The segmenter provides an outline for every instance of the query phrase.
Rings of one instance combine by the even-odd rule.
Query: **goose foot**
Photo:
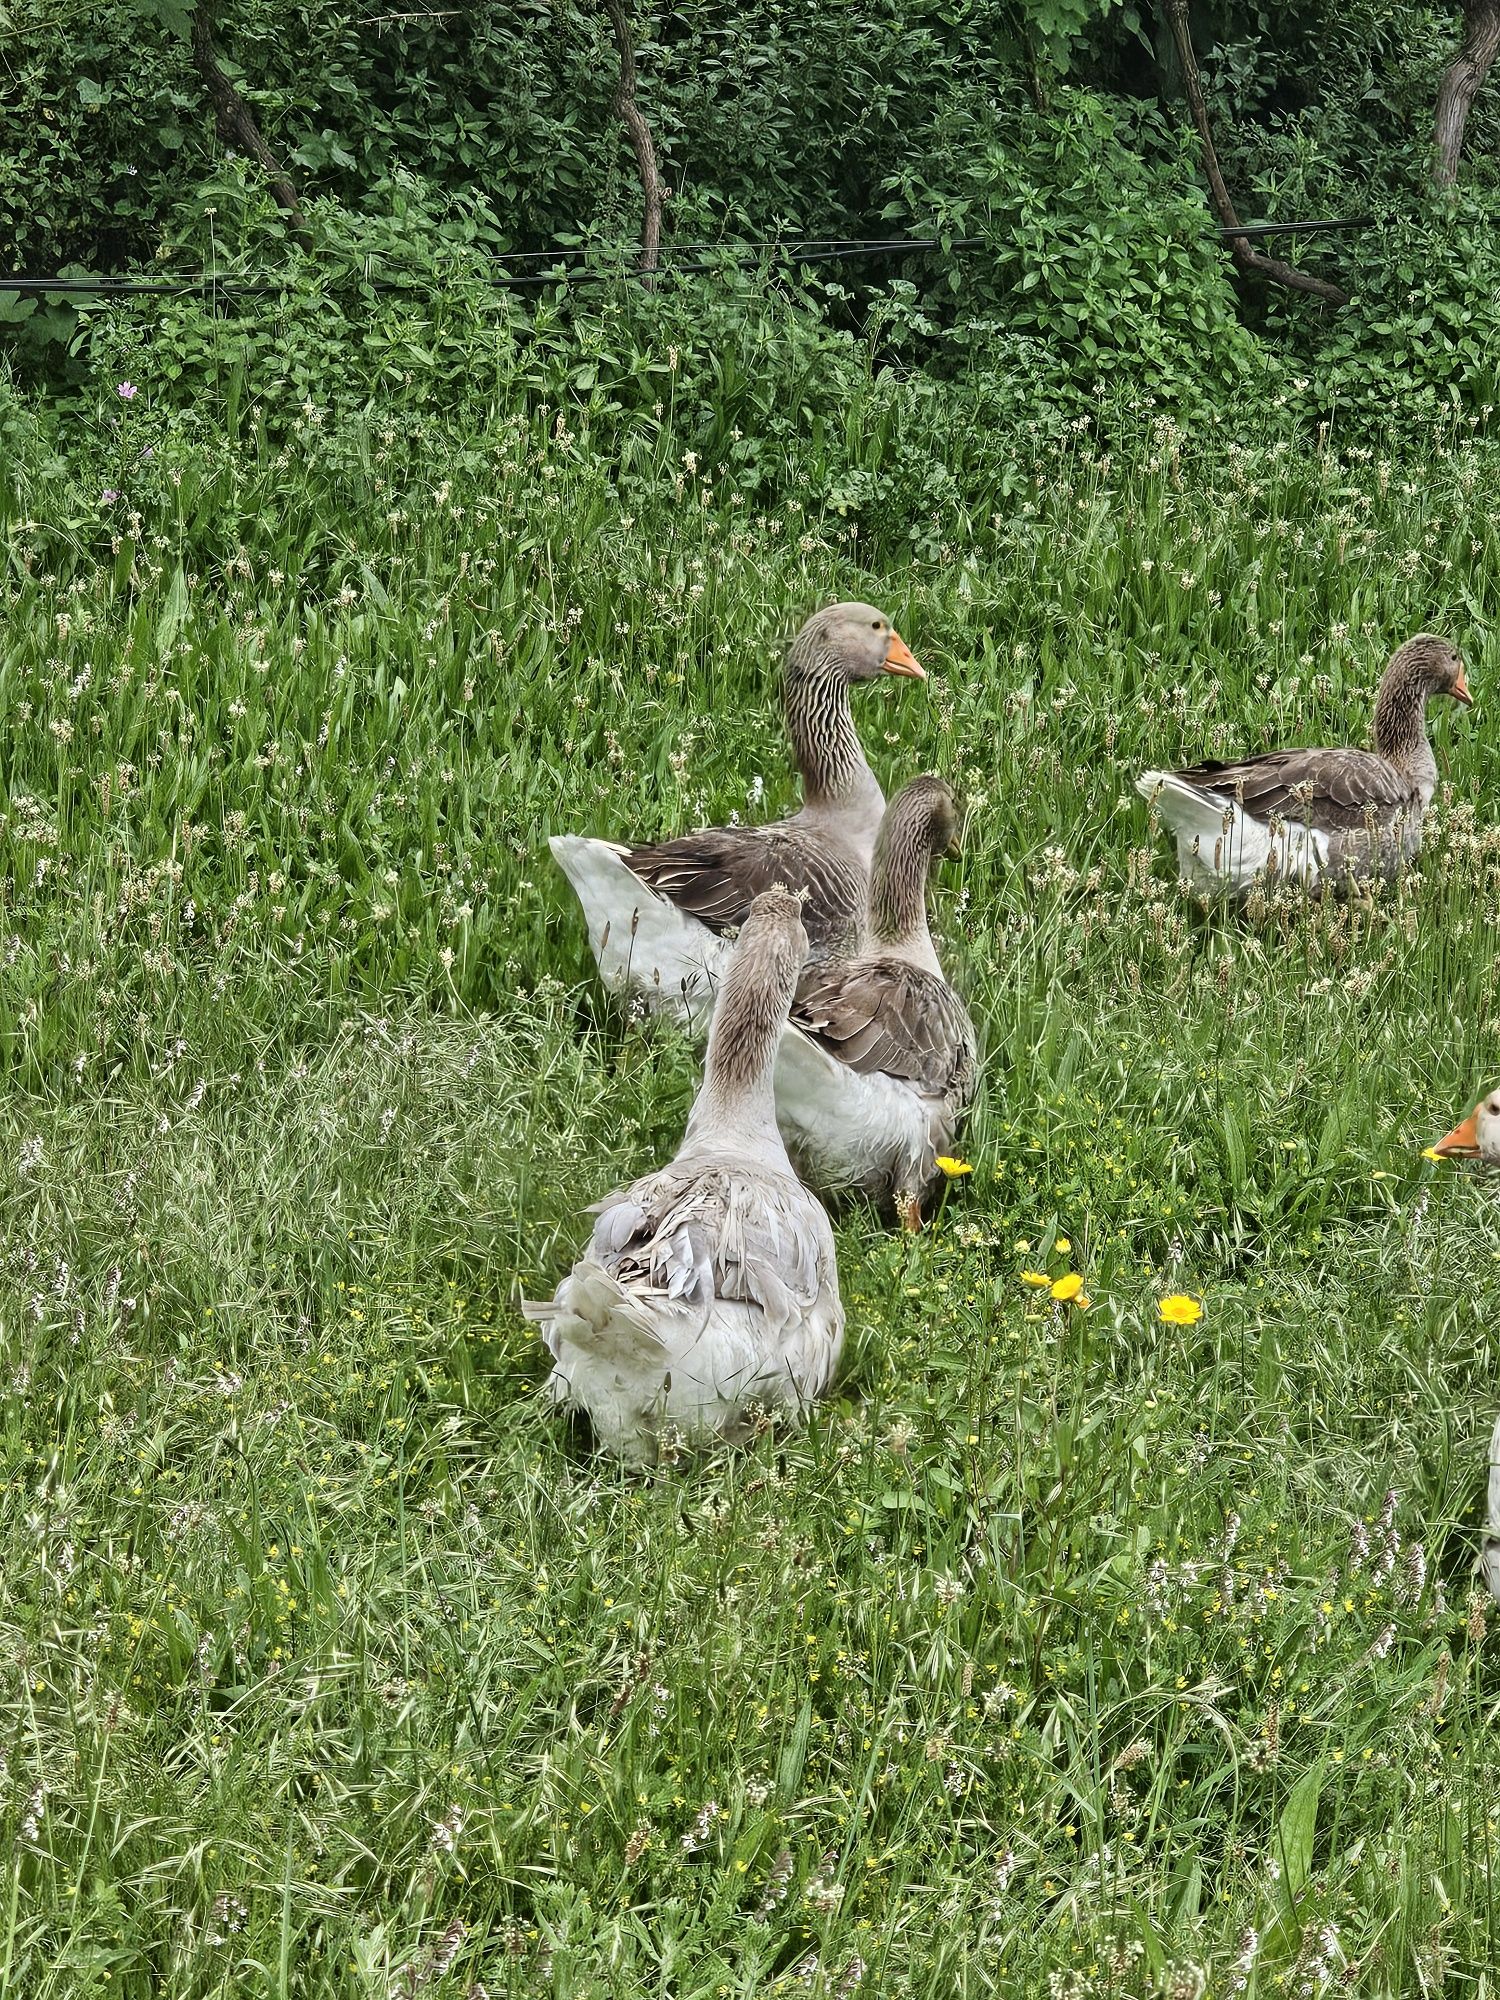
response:
[[[912,1193],[906,1192],[897,1194],[895,1201],[896,1211],[902,1230],[912,1233],[920,1232],[923,1225],[919,1197]]]

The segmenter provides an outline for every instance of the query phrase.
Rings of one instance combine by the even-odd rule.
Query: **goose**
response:
[[[1438,1155],[1474,1158],[1488,1166],[1500,1166],[1500,1089],[1490,1091],[1456,1127],[1430,1149]],[[1479,1567],[1491,1596],[1500,1602],[1500,1421],[1496,1421],[1489,1452],[1487,1503],[1487,1532],[1481,1543]]]
[[[1474,1158],[1490,1166],[1500,1166],[1500,1088],[1480,1100],[1466,1118],[1430,1149],[1440,1155]]]
[[[1176,838],[1180,876],[1187,887],[1244,897],[1257,879],[1274,876],[1295,879],[1319,895],[1324,885],[1392,875],[1420,849],[1422,818],[1436,787],[1437,766],[1426,736],[1425,711],[1431,697],[1445,694],[1467,706],[1472,700],[1458,652],[1443,638],[1421,633],[1398,648],[1384,671],[1375,707],[1373,752],[1344,747],[1282,750],[1233,762],[1210,761],[1176,772],[1148,770],[1136,779],[1136,789],[1155,805]]]
[[[875,851],[864,937],[859,950],[847,961],[809,970],[800,984],[776,1066],[776,1113],[793,1157],[809,1183],[824,1192],[854,1190],[893,1200],[903,1227],[920,1228],[922,1194],[937,1172],[936,1157],[950,1149],[976,1082],[976,1040],[970,1016],[943,974],[928,928],[925,891],[933,859],[957,852],[957,812],[951,790],[940,778],[926,776],[907,784],[886,809]]]
[[[679,1151],[670,1163],[599,1202],[590,1246],[548,1302],[522,1302],[554,1360],[548,1388],[555,1404],[585,1410],[599,1443],[631,1462],[650,1461],[668,1424],[695,1440],[740,1432],[750,1404],[800,1411],[828,1386],[840,1355],[844,1325],[832,1232],[822,1204],[797,1180],[776,1125],[773,1078],[776,1052],[808,946],[798,895],[778,886],[756,897],[728,961],[708,1040],[704,1076]]]
[[[804,791],[802,808],[784,821],[763,826],[712,828],[653,843],[627,843],[567,834],[550,838],[551,853],[579,898],[600,977],[607,988],[698,1027],[710,1011],[733,933],[758,893],[776,883],[807,892],[802,916],[814,963],[847,948],[865,902],[870,861],[884,806],[883,792],[864,755],[850,712],[849,687],[887,675],[925,680],[925,672],[883,611],[851,601],[824,609],[807,620],[789,646],[782,679],[786,725]]]

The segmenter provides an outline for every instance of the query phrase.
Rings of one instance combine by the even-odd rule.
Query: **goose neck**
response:
[[[785,686],[785,711],[789,738],[802,779],[805,803],[815,806],[824,803],[843,804],[860,800],[870,788],[879,789],[868,765],[851,714],[848,678],[830,654],[815,654],[789,662]]]
[[[926,821],[891,822],[889,814],[876,850],[870,885],[869,930],[872,940],[881,947],[901,951],[930,945],[926,903],[930,853]]]
[[[1426,733],[1426,685],[1414,677],[1398,674],[1387,676],[1380,689],[1375,712],[1374,741],[1377,752],[1402,773],[1414,779],[1429,798],[1436,782],[1437,767]]]
[[[774,1079],[777,1051],[789,1010],[799,964],[788,958],[776,964],[762,962],[744,940],[733,954],[715,1009],[706,1052],[703,1081],[688,1121],[684,1144],[700,1151],[732,1150],[756,1161],[786,1158],[775,1117]]]

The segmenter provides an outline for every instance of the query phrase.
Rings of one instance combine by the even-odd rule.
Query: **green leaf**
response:
[[[157,22],[185,40],[190,37],[193,11],[191,0],[136,0],[137,10],[141,18]]]
[[[156,648],[159,659],[167,654],[189,607],[189,592],[183,568],[179,566],[175,571],[166,593],[156,627]]]
[[[1324,1767],[1319,1763],[1306,1771],[1293,1787],[1279,1824],[1278,1844],[1285,1885],[1290,1895],[1296,1897],[1305,1885],[1311,1872],[1317,1817]]]

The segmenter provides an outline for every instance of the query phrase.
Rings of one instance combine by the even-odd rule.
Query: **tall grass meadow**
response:
[[[0,705],[0,1123],[0,1991],[52,1996],[897,1996],[1493,1993],[1500,1929],[1496,1615],[1472,1576],[1500,1368],[1500,1189],[1421,1153],[1500,1071],[1495,449],[1452,418],[1396,436],[1312,429],[1276,381],[1236,425],[1187,431],[1143,394],[1063,417],[895,370],[831,333],[812,367],[767,306],[760,344],[647,317],[519,341],[507,320],[399,333],[319,380],[311,322],[245,347],[221,314],[174,326],[173,308],[99,322],[88,381],[63,418],[2,389]],[[607,1006],[544,838],[557,829],[645,836],[780,811],[795,795],[776,705],[781,648],[818,602],[857,595],[891,612],[931,679],[858,693],[862,735],[887,785],[937,769],[963,794],[966,855],[937,884],[935,925],[986,1049],[982,1094],[934,1226],[900,1239],[855,1205],[837,1227],[850,1341],[837,1392],[800,1430],[630,1474],[548,1413],[519,1294],[544,1295],[583,1240],[585,1205],[674,1148],[697,1074],[683,1038]],[[1295,742],[1365,741],[1384,659],[1422,628],[1460,645],[1477,705],[1433,717],[1442,778],[1421,869],[1385,893],[1315,906],[1285,895],[1237,916],[1190,903],[1132,777],[1138,768]]]

